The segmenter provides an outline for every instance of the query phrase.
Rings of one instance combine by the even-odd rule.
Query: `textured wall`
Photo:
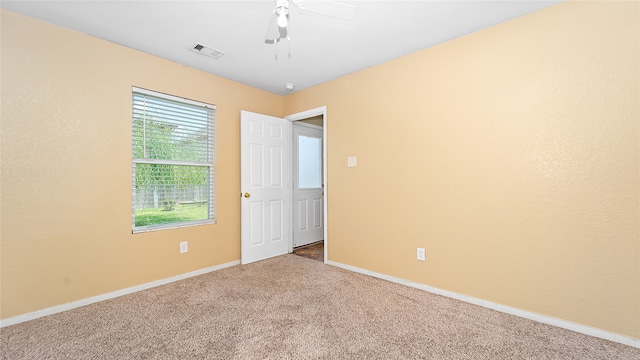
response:
[[[640,235],[639,188],[640,30],[638,2],[567,2],[286,97],[285,114],[324,105],[328,106],[328,236],[329,260],[401,278],[640,339]],[[426,247],[427,262],[416,261],[416,247]],[[347,156],[357,155],[359,167],[347,168]]]
[[[237,260],[240,256],[239,149],[239,114],[241,109],[282,117],[283,98],[95,38],[2,10],[1,117],[2,196],[1,201],[1,318],[6,318]],[[217,224],[131,235],[131,89],[132,85],[217,105]],[[189,240],[189,253],[180,255],[178,242]]]

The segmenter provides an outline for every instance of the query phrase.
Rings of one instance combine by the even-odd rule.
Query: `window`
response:
[[[215,144],[215,106],[133,87],[132,144],[132,169],[133,173],[132,200],[132,224],[133,232],[137,232],[210,223],[215,223],[215,178],[214,174]]]

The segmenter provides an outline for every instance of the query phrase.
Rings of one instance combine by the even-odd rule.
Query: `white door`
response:
[[[298,122],[293,122],[293,159],[292,163],[293,169],[293,246],[297,247],[320,241],[324,239],[323,200],[324,191],[323,180],[323,166],[322,131],[321,127]]]
[[[287,120],[249,112],[241,111],[241,118],[241,263],[245,264],[288,253],[291,245],[289,205],[291,200],[289,181],[291,155],[290,150],[291,123]]]

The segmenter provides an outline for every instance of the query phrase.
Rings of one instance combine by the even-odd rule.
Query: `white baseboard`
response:
[[[338,267],[347,270],[378,278],[399,284],[415,288],[429,292],[487,308],[512,315],[577,332],[634,347],[640,349],[640,340],[611,332],[568,321],[511,307],[472,297],[441,289],[382,274],[367,270],[327,260],[326,264]]]
[[[0,328],[58,313],[106,300],[130,294],[155,287],[211,272],[240,264],[240,261],[233,261],[224,264],[202,269],[179,275],[127,288],[119,290],[109,293],[88,298],[72,302],[17,316],[5,319],[0,321]]]

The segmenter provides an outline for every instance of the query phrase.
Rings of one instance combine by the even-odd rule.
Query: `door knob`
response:
[[[242,195],[246,198],[249,198],[250,197],[250,193],[246,192]]]

